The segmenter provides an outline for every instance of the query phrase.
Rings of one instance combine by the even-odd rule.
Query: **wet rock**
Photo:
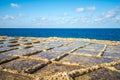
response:
[[[119,64],[114,67],[118,70],[120,70],[120,64]]]
[[[101,58],[93,57],[79,56],[69,55],[60,60],[60,62],[64,62],[75,63],[82,65],[89,66],[91,66],[99,64],[106,63],[114,61],[115,61],[119,60],[115,58]]]
[[[33,78],[26,76],[18,74],[9,73],[9,72],[0,71],[0,80],[33,80]]]
[[[120,53],[120,47],[118,46],[108,46],[106,50],[106,52],[111,53]]]
[[[105,68],[102,68],[94,71],[81,76],[75,77],[74,80],[119,80],[120,78],[120,73],[109,70]]]
[[[120,42],[118,41],[111,41],[97,40],[85,39],[65,38],[60,38],[54,37],[46,38],[26,37],[4,37],[0,36],[0,80],[119,80],[120,78],[120,74],[119,72],[120,68],[119,64]]]
[[[45,62],[40,61],[32,60],[18,59],[12,61],[11,62],[0,65],[5,69],[16,70],[19,72],[21,72],[21,71],[33,66],[39,64],[43,64]]]
[[[9,41],[8,43],[17,43],[19,41],[15,40],[11,40],[13,41]]]
[[[0,53],[5,52],[12,50],[12,48],[7,47],[3,47],[1,48],[0,49]]]
[[[61,46],[63,47],[58,48],[60,47],[53,48],[54,51],[59,51],[64,53],[69,52],[74,49],[73,47],[69,46]]]
[[[118,57],[120,57],[120,53],[115,53],[107,52],[105,51],[103,55],[104,56],[116,57],[120,58]]]
[[[67,73],[63,72],[59,73],[58,73],[52,76],[44,77],[43,80],[73,80]]]
[[[2,54],[0,54],[0,64],[7,62],[14,59],[15,57]]]
[[[82,49],[84,50],[88,50],[95,51],[99,51],[103,49],[104,47],[104,45],[102,44],[91,44]]]
[[[64,54],[62,52],[58,52],[57,50],[57,52],[53,51],[44,51],[46,52],[41,52],[37,54],[31,56],[31,57],[36,58],[43,58],[44,60],[44,58],[49,60],[55,58],[61,54]]]
[[[97,56],[99,53],[100,52],[95,51],[83,50],[82,49],[78,50],[77,50],[72,53],[81,54],[88,54],[96,56],[95,55]]]
[[[5,54],[13,56],[22,56],[35,54],[41,51],[41,49],[35,50],[32,49],[34,48],[27,48],[29,49],[24,49],[20,50],[20,49],[10,51],[3,53]]]
[[[68,72],[76,69],[85,68],[82,66],[71,66],[60,64],[50,64],[48,65],[43,68],[39,70],[35,73],[34,74],[39,76],[43,75],[41,76],[48,76],[53,75],[59,72]]]

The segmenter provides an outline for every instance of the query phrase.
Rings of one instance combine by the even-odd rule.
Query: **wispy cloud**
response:
[[[84,8],[76,8],[76,12],[84,12]]]
[[[87,15],[79,16],[67,16],[58,18],[58,20],[56,20],[58,24],[70,24],[68,25],[73,24],[78,24],[87,23],[91,23],[92,22],[91,18],[92,20],[92,15],[90,14],[85,14]]]
[[[23,20],[26,16],[25,15],[20,13],[21,14],[16,15],[18,16],[5,15],[0,17],[0,19],[5,21],[10,20]]]
[[[37,18],[33,18],[35,19],[31,20],[37,24],[48,24],[48,19],[44,17],[41,17]]]
[[[120,12],[120,7],[118,8],[116,8],[109,11],[104,15],[106,19],[107,18],[112,18],[117,16]]]
[[[11,3],[10,6],[13,8],[19,8],[20,6],[19,5],[15,3]]]
[[[92,11],[96,10],[96,7],[95,6],[91,6],[87,8],[88,10]]]
[[[99,16],[101,17],[98,17],[93,21],[97,22],[101,22],[99,21],[103,22],[107,21],[111,21],[119,19],[120,18],[116,18],[118,14],[119,16],[120,12],[120,7],[116,8],[115,8],[111,10],[110,10],[107,12],[101,15]]]
[[[94,6],[89,6],[91,7],[83,8],[76,8],[76,12],[84,12],[85,10],[88,11],[86,10],[91,11],[97,10],[96,9],[96,7]]]
[[[15,18],[15,17],[7,15],[6,15],[1,18],[4,20],[14,20]]]

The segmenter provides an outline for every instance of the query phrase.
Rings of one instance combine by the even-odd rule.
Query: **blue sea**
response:
[[[31,37],[56,37],[71,38],[87,38],[92,39],[105,40],[120,41],[120,28],[116,29],[94,29],[96,28],[92,29],[94,28],[89,29],[73,28],[64,28],[66,29],[62,28],[57,29],[59,28],[0,28],[0,36],[16,36]]]

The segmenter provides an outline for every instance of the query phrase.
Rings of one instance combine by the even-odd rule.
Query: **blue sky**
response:
[[[0,0],[0,28],[120,28],[120,0]]]

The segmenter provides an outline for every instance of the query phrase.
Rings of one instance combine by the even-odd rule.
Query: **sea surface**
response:
[[[64,28],[66,29],[62,28],[57,29],[59,28],[0,28],[0,36],[16,36],[31,37],[55,37],[70,38],[86,38],[93,39],[104,40],[119,41],[120,41],[120,28],[116,29],[94,29],[96,28],[92,29],[94,28],[89,29],[87,28],[88,29],[74,28]]]

